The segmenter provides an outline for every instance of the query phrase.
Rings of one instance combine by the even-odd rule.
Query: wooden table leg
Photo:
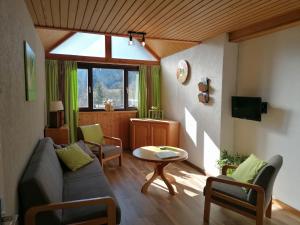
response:
[[[147,181],[143,186],[141,190],[142,193],[146,193],[148,188],[153,181],[159,176],[161,176],[162,179],[167,186],[170,194],[173,195],[175,195],[175,193],[174,189],[171,184],[171,182],[174,182],[175,180],[172,176],[168,175],[167,176],[164,172],[164,167],[165,167],[170,163],[166,162],[165,163],[157,164],[155,169],[151,178],[147,180]]]

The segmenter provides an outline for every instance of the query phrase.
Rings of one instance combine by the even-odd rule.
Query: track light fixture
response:
[[[129,45],[133,45],[133,35],[138,36],[142,36],[140,40],[143,47],[145,46],[145,39],[146,33],[144,32],[128,31],[129,39],[128,45],[129,43]]]

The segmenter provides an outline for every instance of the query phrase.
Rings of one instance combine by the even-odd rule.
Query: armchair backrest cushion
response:
[[[271,199],[274,185],[275,179],[281,167],[283,162],[283,158],[279,155],[275,155],[269,160],[268,161],[266,165],[262,168],[256,177],[253,182],[253,184],[258,185],[264,188],[265,192],[265,205],[269,203]],[[257,196],[256,191],[252,190],[251,189],[248,193],[248,201],[253,204],[255,205]]]
[[[80,126],[80,128],[81,130],[85,141],[93,142],[99,144],[103,144],[104,142],[103,132],[101,127],[100,124],[92,124],[94,125],[90,125]]]
[[[19,185],[19,189],[21,205],[22,214],[25,214],[28,209],[34,206],[42,205],[51,203],[56,202],[61,202],[63,193],[63,173],[58,157],[57,157],[53,146],[53,142],[51,138],[45,138],[40,140],[35,149],[22,177]],[[37,224],[52,225],[60,224],[61,219],[62,215],[61,211],[57,211],[53,212],[49,212],[41,213],[37,216]]]

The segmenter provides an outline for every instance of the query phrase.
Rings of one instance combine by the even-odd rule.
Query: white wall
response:
[[[216,174],[219,172],[216,166],[216,161],[219,157],[221,144],[221,129],[222,125],[221,121],[222,113],[222,104],[226,105],[230,103],[230,98],[226,99],[222,99],[222,93],[227,91],[222,90],[223,82],[223,76],[236,76],[229,73],[236,68],[236,61],[231,58],[227,60],[230,65],[224,67],[224,55],[228,55],[223,51],[230,51],[233,56],[237,56],[237,46],[234,44],[228,44],[226,35],[222,35],[192,48],[161,59],[162,77],[162,104],[166,118],[176,120],[181,123],[180,142],[180,146],[188,151],[189,155],[189,161],[202,168],[210,174]],[[206,105],[198,101],[198,83],[207,76],[211,81],[211,98],[210,103]],[[183,85],[176,80],[176,70],[178,62],[182,59],[187,60],[190,66],[190,79]],[[233,139],[229,145],[233,146]],[[227,89],[232,91],[232,87]],[[235,79],[233,87],[235,88]]]
[[[266,160],[276,154],[281,154],[284,160],[283,165],[276,183],[274,190],[275,197],[300,210],[300,177],[298,174],[300,170],[300,65],[300,26],[265,36],[240,43],[239,52],[239,64],[237,85],[238,89],[238,95],[253,96],[260,96],[269,103],[268,113],[262,117],[262,122],[258,122],[236,119],[235,122],[236,127],[235,134],[235,147],[236,151],[241,152],[253,153]]]
[[[0,197],[5,199],[5,210],[9,213],[17,212],[17,188],[20,177],[29,158],[39,138],[43,136],[43,131],[45,123],[45,73],[44,50],[34,27],[29,13],[23,0],[14,0],[4,1],[0,0],[0,5],[0,100],[0,161]],[[25,95],[24,49],[23,44],[24,39],[28,42],[36,54],[37,74],[37,100],[32,102],[27,102]]]

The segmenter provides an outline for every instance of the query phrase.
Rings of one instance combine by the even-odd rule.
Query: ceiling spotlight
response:
[[[142,45],[144,48],[145,44],[145,34],[142,34]]]
[[[132,34],[133,33],[129,32],[129,42],[128,43],[131,47],[133,45],[133,41]]]

